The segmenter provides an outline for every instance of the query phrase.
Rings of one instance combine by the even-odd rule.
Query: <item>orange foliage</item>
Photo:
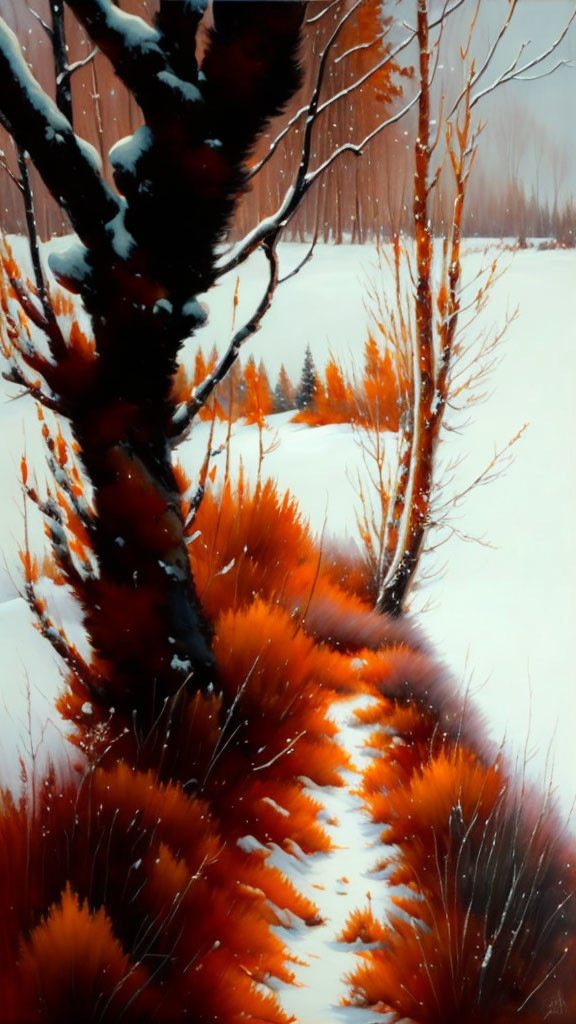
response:
[[[533,808],[525,799],[520,803],[500,758],[486,760],[471,747],[471,732],[442,731],[442,708],[424,687],[417,693],[418,675],[431,680],[428,658],[401,647],[377,652],[364,651],[362,673],[378,700],[357,717],[366,724],[380,725],[367,742],[379,755],[365,771],[361,790],[372,820],[385,826],[381,840],[392,853],[387,864],[387,880],[396,909],[377,935],[367,927],[363,913],[350,917],[342,937],[350,943],[374,935],[375,948],[359,954],[360,964],[349,977],[349,1001],[415,1024],[511,1024],[519,1019],[533,1024],[547,1018],[559,990],[570,994],[571,964],[576,956],[573,909],[569,905],[574,873],[554,818],[542,804]],[[405,687],[398,687],[396,662],[408,668]],[[546,944],[536,942],[542,920],[549,922]],[[558,1020],[570,1020],[561,997],[558,1001]],[[382,696],[386,691],[386,677],[390,680],[390,696]]]
[[[150,1007],[150,1000],[143,984],[147,981],[147,971],[131,963],[121,944],[114,936],[111,923],[103,908],[91,914],[86,900],[82,906],[68,884],[59,902],[53,905],[44,921],[36,927],[22,944],[18,968],[18,980],[21,987],[21,1020],[57,1020],[62,1023],[93,1019],[95,1007],[101,1007],[102,1019],[112,1021],[125,1007],[129,1008],[128,1020],[137,1021]]]
[[[308,407],[299,411],[293,418],[292,422],[302,422],[312,426],[346,422],[364,424],[372,429],[395,431],[399,430],[400,406],[399,399],[400,395],[399,374],[391,353],[387,348],[382,349],[371,334],[364,348],[364,363],[361,377],[352,384],[346,380],[342,369],[332,356],[328,362],[324,372],[324,384],[318,387],[313,403]]]
[[[396,369],[389,349],[382,350],[371,334],[365,345],[363,384],[360,401],[362,419],[374,428],[396,431],[399,427],[399,388]]]
[[[235,489],[228,480],[219,495],[207,491],[190,528],[190,535],[195,538],[189,546],[192,567],[198,592],[205,612],[212,619],[230,608],[241,608],[258,596],[281,595],[292,570],[303,563],[315,563],[315,550],[311,535],[293,498],[287,492],[281,499],[274,483],[268,479],[260,488],[251,489],[241,472]]]
[[[325,377],[324,385],[318,384],[313,403],[308,407],[300,411],[293,417],[292,422],[302,422],[312,426],[317,426],[332,423],[355,422],[356,416],[355,399],[351,385],[346,382],[341,368],[332,357],[328,362],[324,371]]]
[[[19,267],[6,238],[0,239],[0,305],[3,315],[0,327],[0,344],[4,357],[9,360],[11,378],[36,396],[46,394],[45,383],[54,397],[63,394],[78,397],[86,393],[92,382],[96,366],[96,355],[94,339],[83,331],[74,317],[74,303],[59,288],[49,292],[50,314],[48,318],[36,286]],[[47,359],[32,340],[31,326],[42,333],[53,355],[57,351],[58,359]],[[30,379],[23,370],[22,365],[41,376]]]
[[[364,423],[374,429],[396,431],[399,427],[400,372],[388,348],[381,349],[371,334],[365,346],[362,374],[359,380],[352,381],[346,378],[343,370],[334,357],[329,358],[324,371],[324,381],[318,381],[313,403],[295,414],[292,421],[315,426],[337,423]],[[201,419],[243,418],[249,423],[264,425],[265,418],[274,412],[274,399],[263,363],[257,365],[252,356],[243,371],[236,363],[219,393],[219,398],[212,397],[205,408],[198,413]],[[217,360],[216,350],[207,361],[199,348],[195,357],[194,375],[190,378],[183,365],[179,366],[173,379],[172,400],[177,404],[190,402],[194,389],[200,385],[214,368]],[[295,390],[282,366],[279,379],[285,401],[289,401]]]
[[[219,496],[209,488],[192,516],[189,479],[178,465],[173,470],[186,515],[191,566],[204,613],[212,626],[219,692],[197,692],[193,678],[162,709],[147,735],[140,735],[121,674],[101,691],[108,667],[98,655],[98,629],[108,632],[121,662],[150,649],[149,671],[160,674],[161,616],[151,593],[99,577],[76,584],[77,594],[87,596],[86,625],[96,650],[91,667],[84,666],[74,646],[61,638],[70,674],[58,709],[76,726],[75,740],[89,771],[71,778],[26,779],[27,793],[18,803],[4,795],[0,807],[0,983],[6,1024],[98,1022],[190,1019],[228,1024],[289,1024],[267,980],[291,981],[290,958],[275,929],[292,913],[310,925],[318,923],[318,908],[267,862],[270,843],[290,852],[328,852],[331,842],[317,819],[320,805],[304,788],[303,776],[320,786],[339,785],[348,762],[328,713],[336,692],[368,692],[374,700],[357,718],[375,729],[366,744],[375,754],[362,778],[361,796],[391,855],[387,867],[395,909],[386,923],[375,918],[371,907],[355,910],[342,932],[342,941],[367,944],[349,981],[351,1002],[419,1024],[533,1024],[549,1018],[553,992],[572,1014],[576,1006],[562,1001],[576,951],[569,896],[574,874],[550,814],[519,803],[501,760],[483,758],[441,689],[440,670],[402,624],[397,628],[368,609],[365,572],[341,555],[320,552],[292,499],[268,481],[251,490],[241,474],[235,489],[228,478]],[[398,430],[400,384],[391,354],[370,337],[365,346],[363,378],[353,389],[332,358],[306,423],[361,421],[379,429]],[[71,446],[59,428],[53,434],[40,414],[49,453],[64,480],[52,503],[65,536],[54,573],[58,582],[67,577],[66,550],[83,566],[92,556],[83,481]],[[142,464],[130,460],[130,491],[151,514],[139,520],[143,546],[160,558],[183,524],[151,485]],[[11,357],[18,338],[38,311],[33,285],[24,281],[32,305],[13,318],[15,261],[4,251],[0,298],[5,317],[2,347]],[[251,361],[246,368],[240,414],[261,427],[273,404],[265,373]],[[73,320],[63,372],[91,373],[95,346]],[[119,481],[100,488],[99,510],[114,509],[121,527],[126,455],[118,448],[111,457]],[[43,631],[51,629],[44,601],[35,594],[39,566],[26,548],[21,554],[27,598]],[[216,362],[197,351],[193,381],[180,369],[175,377],[173,399],[186,402]],[[72,316],[71,304],[58,292],[51,296],[57,316]],[[20,473],[29,497],[37,501],[25,457]],[[362,32],[369,30],[377,5],[362,7]],[[215,399],[203,415],[224,415]],[[112,412],[121,421],[127,410],[121,401]]]
[[[5,983],[3,998],[6,1024],[34,1021],[71,1022],[94,1019],[95,1008],[102,1022],[183,1019],[231,1021],[287,1022],[272,993],[261,987],[268,977],[291,980],[284,944],[268,927],[280,922],[273,905],[313,920],[316,910],[259,857],[246,854],[220,834],[206,802],[185,795],[180,784],[160,785],[155,772],[139,772],[122,762],[108,772],[100,769],[74,783],[46,779],[34,804],[5,801],[0,814],[0,889],[7,914],[3,921],[0,978]],[[37,906],[45,906],[44,921],[37,922]],[[63,889],[58,888],[64,872],[68,876]],[[223,999],[221,988],[225,980],[227,989]]]
[[[244,611],[222,614],[216,625],[215,649],[222,687],[236,700],[238,721],[243,723],[242,746],[254,771],[261,771],[267,764],[266,779],[287,780],[304,773],[319,785],[336,785],[340,783],[339,770],[347,761],[340,747],[331,740],[336,728],[325,716],[331,701],[330,692],[323,684],[323,677],[328,674],[335,655],[330,649],[318,647],[304,632],[295,632],[293,621],[287,612],[257,600]],[[272,735],[268,728],[272,721],[276,725]]]
[[[384,941],[387,933],[385,926],[375,918],[372,907],[368,906],[367,908],[354,910],[350,916],[343,930],[338,937],[340,942],[353,943],[357,941],[367,944]]]
[[[176,405],[187,405],[192,402],[195,390],[203,384],[206,379],[215,368],[218,361],[218,353],[214,347],[207,360],[202,350],[198,348],[195,356],[193,374],[189,374],[184,364],[180,362],[172,379],[171,400]],[[209,420],[215,419],[223,420],[227,418],[227,414],[217,395],[213,394],[203,407],[198,411],[197,415],[200,420]]]
[[[382,61],[389,48],[383,39],[383,8],[381,0],[366,0],[359,6],[354,19],[349,19],[343,28],[340,45],[341,52],[353,51],[348,56],[350,81],[359,80],[377,64],[382,62],[383,66],[370,77],[365,88],[360,90],[371,100],[388,105],[395,98],[401,95],[401,88],[396,81],[396,76],[412,77],[412,70],[398,65],[391,60]]]
[[[289,852],[327,851],[331,845],[318,820],[319,804],[308,795],[300,778],[305,775],[320,785],[338,785],[348,760],[335,739],[336,728],[326,715],[332,698],[328,683],[349,678],[349,657],[315,641],[276,600],[285,589],[292,603],[294,584],[286,585],[287,566],[301,568],[300,586],[313,587],[319,564],[318,553],[293,501],[268,482],[251,491],[241,477],[236,494],[228,481],[219,499],[209,489],[190,527],[192,565],[203,594],[203,607],[212,619],[220,693],[181,692],[165,711],[153,734],[144,741],[130,725],[130,710],[111,710],[91,698],[84,682],[74,674],[60,702],[60,710],[76,724],[78,745],[98,768],[69,801],[80,821],[72,854],[56,853],[44,876],[62,877],[57,865],[75,863],[67,878],[80,903],[91,893],[90,914],[103,905],[133,965],[133,939],[142,920],[161,920],[173,908],[148,951],[151,964],[163,963],[158,981],[147,977],[145,990],[159,1021],[180,1019],[184,1008],[194,1008],[195,1020],[284,1022],[275,997],[254,985],[272,976],[290,980],[286,949],[269,927],[284,922],[286,912],[318,924],[317,908],[267,862],[267,844],[275,843]],[[129,659],[131,644],[154,630],[154,609],[143,609],[141,625],[124,641]],[[34,894],[35,906],[58,901],[60,890]],[[182,782],[202,791],[203,800],[185,796]],[[58,821],[53,837],[72,831],[63,821]],[[105,836],[106,858],[99,857],[94,847]],[[122,620],[120,607],[131,595],[119,593],[118,629]],[[188,478],[177,471],[180,488],[188,488]],[[107,894],[102,903],[92,903],[99,891]],[[115,900],[123,892],[122,907]]]
[[[257,367],[253,357],[247,363],[244,372],[245,396],[238,410],[238,415],[245,418],[247,423],[256,423],[263,426],[265,417],[271,414],[273,410],[273,400],[267,376],[262,363]]]

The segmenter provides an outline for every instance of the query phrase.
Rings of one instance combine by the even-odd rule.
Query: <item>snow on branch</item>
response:
[[[314,24],[320,21],[331,11],[337,6],[340,0],[332,0],[332,2],[330,3],[319,12],[307,19],[307,24],[310,25]]]
[[[312,91],[310,99],[289,121],[285,127],[271,144],[267,153],[252,170],[248,177],[248,181],[256,175],[271,158],[282,140],[305,113],[306,115],[306,123],[302,146],[302,162],[306,159],[307,154],[309,160],[313,126],[317,116],[320,95],[328,64],[329,55],[341,32],[348,21],[362,4],[363,0],[357,0],[341,19],[327,41],[319,57],[316,79]],[[373,39],[371,44],[377,40]]]
[[[43,91],[29,69],[14,33],[9,29],[4,20],[0,18],[0,121],[22,150],[28,152],[47,186],[68,215],[73,227],[83,242],[90,246],[105,240],[105,225],[121,212],[119,200],[102,179],[97,162],[91,148],[75,135],[70,124],[54,103]],[[66,176],[61,172],[64,165],[67,169]]]
[[[56,80],[58,85],[65,81],[69,80],[77,71],[85,67],[92,62],[98,52],[98,48],[94,47],[85,57],[76,61],[72,64],[68,64],[65,69],[60,72]]]
[[[317,178],[321,176],[335,160],[348,151],[356,156],[363,155],[365,147],[379,134],[386,128],[398,122],[415,106],[419,99],[419,93],[416,93],[414,97],[400,110],[389,118],[381,122],[358,143],[346,143],[337,149],[317,168],[312,173],[307,176],[307,187],[311,186]]]
[[[137,15],[128,14],[108,0],[65,0],[68,6],[85,27],[93,39],[109,57],[109,50],[114,52],[116,61],[131,64],[138,60],[148,58],[151,53],[163,58],[162,51],[158,44],[160,36],[158,31]]]
[[[196,103],[201,100],[200,91],[175,74],[164,46],[162,33],[138,16],[127,13],[108,0],[65,0],[68,6],[85,29],[94,43],[108,59],[119,77],[133,93],[136,100],[145,112],[153,106],[157,108],[165,101],[168,92],[175,93],[181,98]]]
[[[342,27],[359,5],[355,4],[344,17],[328,41],[320,56],[316,79],[310,100],[297,111],[270,145],[268,152],[251,170],[248,180],[254,177],[271,158],[283,140],[300,120],[306,114],[306,129],[303,145],[303,152],[306,142],[306,137],[310,135],[318,117],[340,100],[349,96],[382,70],[414,41],[416,34],[414,30],[395,47],[358,79],[320,104],[318,100],[326,69],[329,52],[336,41]],[[333,60],[335,65],[361,48],[356,46]],[[367,45],[371,46],[383,39],[389,29],[373,38]]]
[[[335,149],[325,161],[312,171],[308,171],[310,153],[307,149],[303,155],[294,184],[289,187],[282,202],[275,213],[259,222],[253,230],[247,234],[229,260],[218,268],[217,273],[219,277],[240,265],[264,242],[272,240],[277,241],[282,231],[299,208],[307,192],[335,161],[346,153],[352,153],[356,156],[361,156],[369,143],[386,128],[400,121],[419,100],[418,92],[403,108],[389,118],[381,122],[358,143],[346,143]]]

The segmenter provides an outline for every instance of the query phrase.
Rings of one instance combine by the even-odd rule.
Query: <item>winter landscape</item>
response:
[[[575,44],[570,4],[531,5],[540,49],[526,43],[526,5],[346,2],[110,3],[106,0],[68,0],[35,14],[4,4],[0,33],[0,120],[4,127],[0,299],[2,318],[0,639],[1,747],[0,859],[2,1022],[129,1021],[475,1024],[576,1020],[573,770],[574,460],[572,453],[576,257],[572,143],[560,114]]]

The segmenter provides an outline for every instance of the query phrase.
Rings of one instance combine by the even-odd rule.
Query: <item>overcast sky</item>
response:
[[[562,60],[572,63],[546,76],[507,84],[477,106],[476,112],[487,124],[480,144],[480,163],[496,177],[508,175],[511,167],[517,167],[522,178],[530,186],[538,181],[540,193],[551,199],[554,191],[554,168],[557,168],[561,198],[576,194],[576,141],[574,129],[574,111],[576,103],[576,19],[557,51],[540,67],[527,72],[527,76],[542,76]],[[481,85],[489,85],[499,73],[508,67],[525,43],[521,65],[549,48],[567,24],[574,6],[571,0],[518,0],[509,29],[501,42],[491,73],[487,71]],[[458,46],[465,41],[470,18],[476,8],[477,0],[465,0],[463,7],[451,18],[444,36],[441,60],[442,89],[460,85],[462,69]],[[509,9],[509,0],[482,0],[476,26],[472,51],[479,66],[494,41]],[[413,25],[414,0],[400,0],[395,9],[395,16]],[[438,10],[443,4],[435,0],[434,7]]]

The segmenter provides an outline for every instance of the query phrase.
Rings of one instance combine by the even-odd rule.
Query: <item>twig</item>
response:
[[[172,444],[175,446],[184,440],[198,411],[204,406],[216,387],[224,378],[235,362],[244,343],[258,331],[264,317],[271,305],[278,283],[278,259],[275,242],[264,245],[264,251],[269,264],[269,278],[266,290],[256,310],[248,322],[234,334],[225,353],[213,371],[194,392],[192,399],[185,407],[177,411],[173,419]]]

